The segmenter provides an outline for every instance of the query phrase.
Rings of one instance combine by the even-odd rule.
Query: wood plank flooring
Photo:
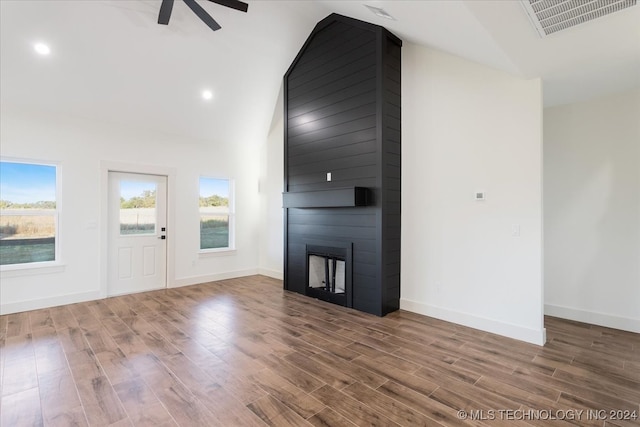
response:
[[[163,291],[157,291],[16,314],[0,316],[0,424],[4,426],[355,426],[625,426],[640,425],[640,335],[632,333],[547,317],[548,344],[540,347],[403,311],[380,318],[282,291],[282,282],[261,275]]]

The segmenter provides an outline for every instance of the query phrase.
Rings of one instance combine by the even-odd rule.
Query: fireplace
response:
[[[284,76],[284,189],[283,193],[284,223],[284,289],[379,316],[398,310],[400,295],[401,173],[401,40],[382,27],[336,14],[332,14],[317,24]]]
[[[306,245],[306,264],[307,278],[306,295],[319,299],[352,308],[351,263],[352,253],[351,244],[338,246],[331,246],[309,245]]]

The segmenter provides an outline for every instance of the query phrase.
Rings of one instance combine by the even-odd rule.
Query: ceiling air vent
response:
[[[591,21],[636,5],[637,0],[522,0],[521,2],[540,36],[544,37],[553,33],[584,23]]]

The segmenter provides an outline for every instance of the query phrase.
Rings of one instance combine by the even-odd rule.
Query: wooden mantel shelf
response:
[[[348,207],[367,206],[369,203],[369,190],[364,187],[350,187],[325,190],[298,192],[283,192],[283,208],[329,208]]]

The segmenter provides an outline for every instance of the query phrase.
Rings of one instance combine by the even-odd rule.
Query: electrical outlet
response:
[[[327,172],[326,174],[326,178],[327,182],[333,181],[332,180],[332,174],[331,172]]]

